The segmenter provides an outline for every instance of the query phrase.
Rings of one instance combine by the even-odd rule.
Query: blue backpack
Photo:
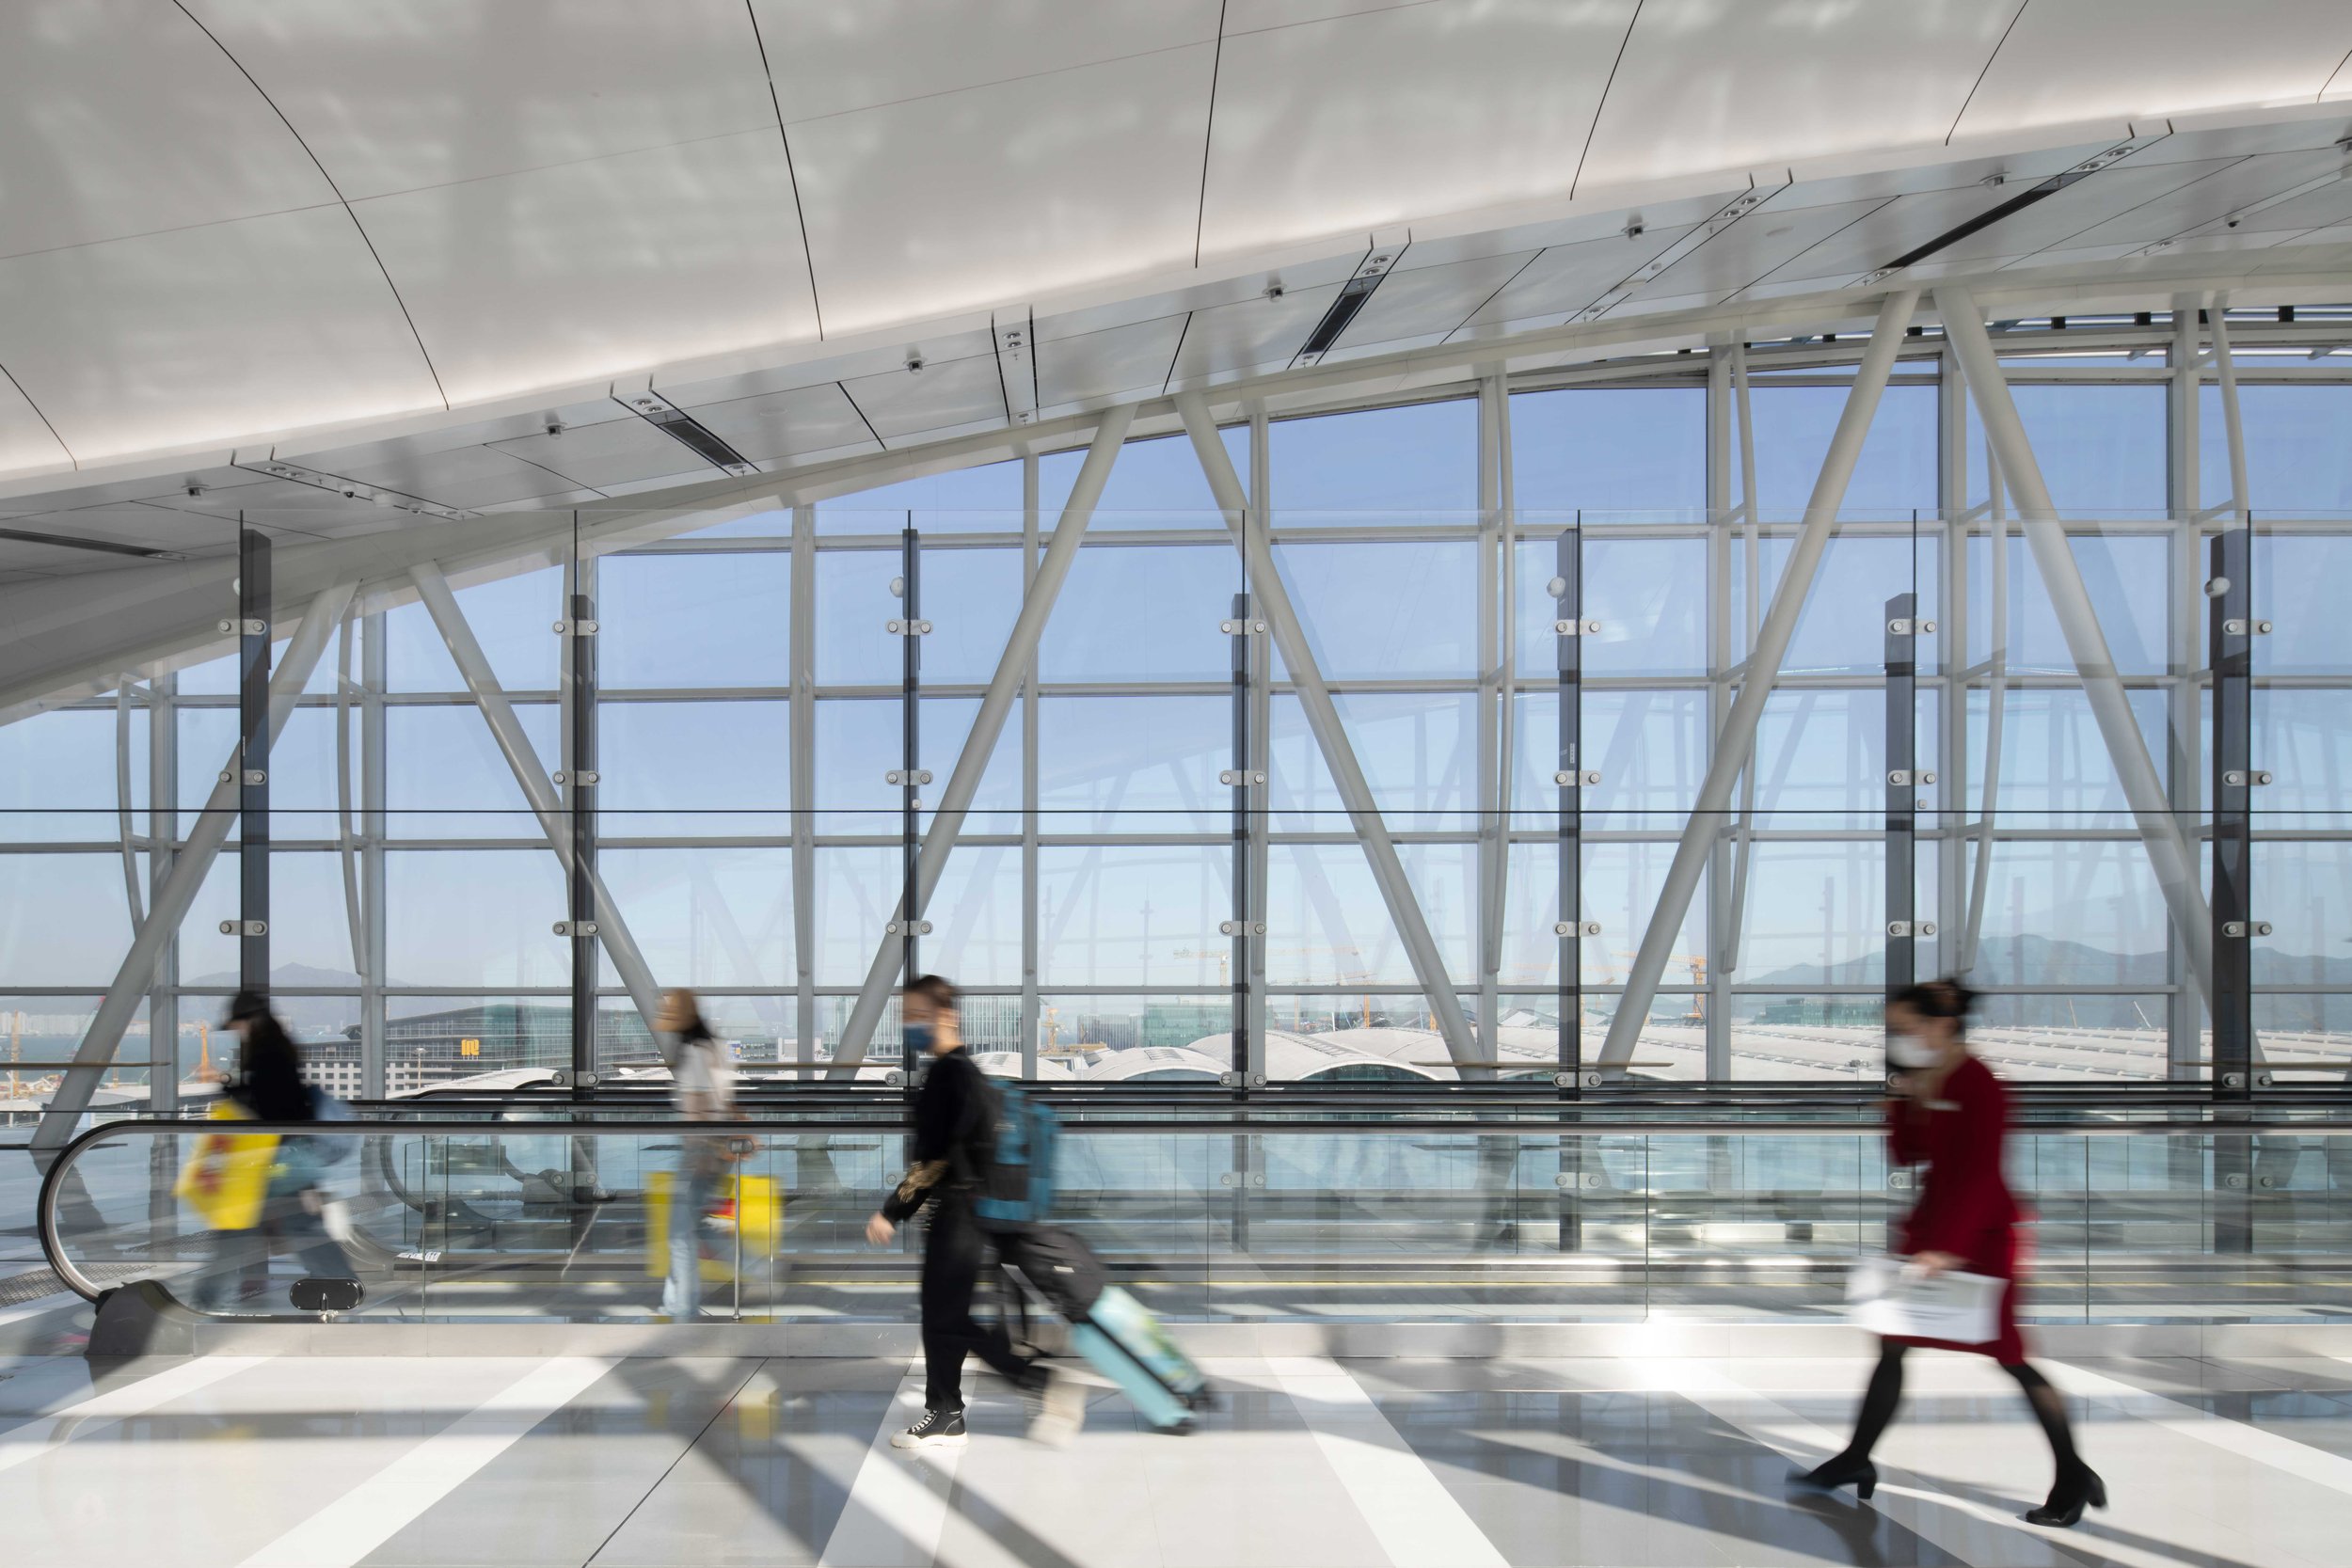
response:
[[[1039,1224],[1047,1218],[1052,1209],[1059,1133],[1058,1117],[1048,1105],[1018,1085],[991,1084],[994,1131],[990,1165],[973,1207],[977,1218],[986,1225],[1010,1227]]]

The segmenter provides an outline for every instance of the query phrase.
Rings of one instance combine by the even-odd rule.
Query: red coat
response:
[[[1966,1271],[2010,1281],[2002,1300],[2000,1335],[1982,1346],[1920,1339],[1898,1341],[1990,1354],[2004,1365],[2024,1361],[2026,1353],[2016,1323],[2018,1226],[2025,1214],[2006,1182],[2002,1160],[2008,1126],[2008,1094],[1994,1074],[1975,1057],[1966,1057],[1950,1072],[1935,1102],[1898,1099],[1890,1109],[1888,1130],[1892,1159],[1899,1164],[1925,1164],[1918,1197],[1901,1227],[1899,1250],[1905,1254],[1937,1250],[1963,1258]]]

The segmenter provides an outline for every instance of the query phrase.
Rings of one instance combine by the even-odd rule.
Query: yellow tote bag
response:
[[[704,1245],[719,1256],[700,1258],[700,1271],[707,1283],[722,1283],[733,1277],[734,1240],[725,1234],[725,1220],[731,1206],[733,1226],[740,1232],[740,1254],[746,1260],[774,1253],[781,1246],[784,1202],[779,1183],[771,1177],[738,1175],[722,1178],[714,1194],[722,1223],[714,1227]],[[666,1276],[669,1267],[668,1240],[674,1176],[672,1172],[658,1170],[645,1172],[646,1274],[653,1277]]]
[[[173,1192],[213,1230],[240,1230],[254,1227],[261,1220],[268,1180],[275,1162],[279,1136],[273,1133],[234,1133],[223,1132],[202,1134],[179,1177]],[[242,1108],[226,1100],[215,1102],[209,1116],[215,1120],[250,1119]]]

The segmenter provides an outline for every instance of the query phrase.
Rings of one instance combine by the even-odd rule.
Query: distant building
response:
[[[389,1020],[385,1047],[385,1093],[393,1095],[486,1072],[527,1068],[568,1068],[571,1063],[570,1014],[567,1007],[511,1002],[490,1002],[469,1006]],[[345,1037],[301,1045],[305,1080],[342,1099],[359,1098],[365,1093],[361,1045],[355,1027]],[[659,1059],[650,1036],[635,1010],[606,1007],[597,1011],[597,1060],[602,1064],[650,1063]]]
[[[1191,1001],[1146,1001],[1141,1021],[1140,1045],[1144,1048],[1184,1048],[1205,1036],[1232,1029],[1234,1014],[1230,999],[1214,1002]]]

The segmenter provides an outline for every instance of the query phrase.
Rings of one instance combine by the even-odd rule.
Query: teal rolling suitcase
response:
[[[1071,1321],[1070,1346],[1114,1383],[1157,1431],[1184,1434],[1193,1429],[1197,1413],[1210,1407],[1211,1398],[1203,1373],[1172,1339],[1152,1313],[1121,1288],[1106,1286],[1088,1312]]]

